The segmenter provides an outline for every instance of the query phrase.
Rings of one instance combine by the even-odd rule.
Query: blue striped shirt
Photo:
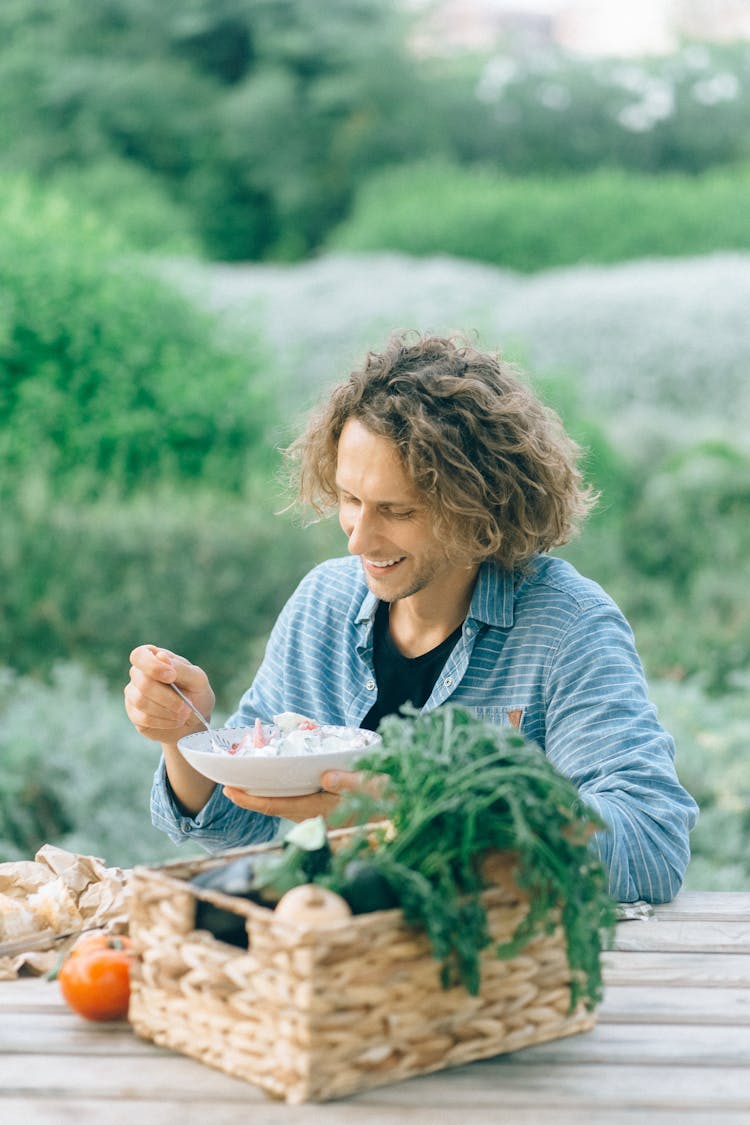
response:
[[[525,736],[538,744],[559,771],[569,777],[609,828],[593,836],[591,844],[609,871],[611,895],[621,901],[669,902],[680,888],[689,859],[688,835],[697,818],[697,805],[680,784],[674,768],[674,741],[657,720],[629,625],[610,596],[562,559],[540,554],[528,574],[512,575],[489,562],[481,565],[462,634],[443,667],[424,710],[431,710],[450,700],[492,723],[519,725]],[[367,589],[359,558],[351,557],[326,561],[307,575],[284,607],[272,631],[262,665],[228,725],[251,725],[257,715],[265,720],[286,710],[306,714],[323,723],[358,726],[373,704],[377,690],[373,667],[373,621],[378,599]],[[276,832],[277,821],[234,806],[217,787],[204,808],[193,818],[180,815],[171,795],[161,762],[151,796],[153,823],[176,841],[189,837],[211,851],[267,840]]]

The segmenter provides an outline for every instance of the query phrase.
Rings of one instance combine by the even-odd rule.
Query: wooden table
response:
[[[671,905],[655,908],[649,917],[619,923],[614,949],[605,955],[606,992],[596,1028],[591,1032],[368,1092],[340,1102],[292,1107],[271,1101],[257,1088],[138,1039],[125,1023],[92,1025],[69,1013],[59,997],[57,986],[37,978],[0,983],[0,1122],[4,1125],[231,1125],[469,1125],[505,1122],[522,1125],[713,1125],[750,1123],[750,894],[684,893]]]

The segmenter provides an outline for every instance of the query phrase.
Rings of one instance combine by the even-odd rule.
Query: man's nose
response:
[[[372,515],[360,509],[348,532],[348,551],[355,555],[366,554],[374,541],[376,521]]]

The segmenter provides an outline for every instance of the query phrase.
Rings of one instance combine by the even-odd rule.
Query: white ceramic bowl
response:
[[[257,796],[301,796],[320,791],[322,774],[328,769],[350,769],[357,759],[381,744],[380,736],[373,732],[342,727],[327,727],[325,731],[346,736],[356,734],[366,736],[366,744],[354,748],[327,752],[272,756],[233,755],[212,748],[212,737],[207,730],[196,733],[179,740],[178,747],[184,758],[202,775],[220,784],[241,788]],[[252,727],[220,728],[215,733],[219,742],[227,746],[240,740]]]

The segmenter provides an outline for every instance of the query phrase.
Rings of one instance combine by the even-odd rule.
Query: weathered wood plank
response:
[[[750,1035],[738,1034],[736,1022],[727,1024],[686,1022],[670,1024],[654,1021],[639,1023],[615,1009],[615,1019],[601,1019],[595,1028],[581,1036],[567,1037],[518,1052],[513,1058],[533,1065],[540,1060],[566,1062],[573,1064],[596,1062],[639,1064],[670,1062],[681,1065],[750,1065]],[[76,1065],[75,1056],[103,1056],[107,1058],[173,1056],[173,1052],[141,1039],[126,1030],[113,1034],[104,1026],[71,1028],[69,1020],[64,1018],[42,1024],[33,1019],[15,1022],[12,1030],[0,1026],[0,1053],[17,1056],[22,1066],[24,1055],[55,1055],[67,1057],[71,1065]]]
[[[24,978],[10,981],[0,981],[0,1011],[5,1016],[20,1010],[31,1009],[41,1012],[50,1012],[64,1008],[64,1002],[60,996],[59,987],[53,982],[40,978]]]
[[[143,1097],[170,1100],[178,1104],[197,1096],[216,1098],[217,1102],[237,1100],[262,1103],[266,1096],[256,1087],[181,1055],[172,1053],[137,1056],[118,1054],[105,1057],[88,1056],[84,1066],[77,1055],[29,1053],[19,1056],[10,1055],[0,1056],[0,1087],[7,1096],[34,1096],[44,1092],[55,1092],[61,1097],[87,1097],[96,1096],[130,1098],[136,1101]]]
[[[671,903],[652,907],[654,914],[657,919],[672,920],[694,920],[703,919],[717,921],[739,921],[750,922],[750,894],[743,892],[686,892],[681,892]]]
[[[17,1013],[11,1022],[0,1020],[0,1054],[41,1053],[68,1055],[118,1055],[170,1054],[168,1050],[135,1036],[127,1023],[108,1024],[90,1024],[64,1013],[49,1014],[42,1018],[34,1011]]]
[[[734,953],[713,954],[709,956],[702,952],[664,953],[660,952],[616,951],[603,953],[602,966],[605,982],[609,984],[656,984],[664,986],[707,986],[719,985],[735,988],[750,988],[750,954]]]
[[[669,1109],[675,1111],[690,1107],[710,1112],[716,1109],[742,1110],[750,1114],[750,1073],[746,1067],[703,1067],[592,1065],[528,1066],[510,1055],[450,1071],[451,1080],[446,1082],[446,1075],[428,1075],[399,1086],[383,1087],[358,1096],[371,1104],[403,1104],[406,1099],[412,1104],[452,1106],[463,1116],[463,1106],[484,1106],[494,1111],[519,1106],[541,1110],[569,1109],[575,1106],[620,1110],[624,1105],[633,1110]]]
[[[678,1066],[750,1066],[750,1034],[738,1033],[736,1026],[604,1022],[581,1036],[558,1039],[519,1051],[512,1057],[516,1063],[532,1066],[565,1064],[572,1067],[584,1064],[623,1064],[647,1067],[659,1064]]]
[[[706,988],[623,985],[607,987],[598,1015],[601,1022],[623,1021],[642,1023],[668,1024],[681,1023],[745,1027],[750,1037],[750,990],[718,987]]]
[[[63,1103],[49,1099],[3,1099],[0,1094],[0,1118],[5,1125],[100,1125],[132,1125],[135,1116],[139,1125],[235,1125],[247,1119],[254,1125],[456,1125],[456,1108],[406,1106],[397,1108],[356,1105],[351,1100],[322,1106],[294,1107],[279,1105],[254,1106],[246,1119],[238,1106],[223,1106],[201,1099],[180,1106],[178,1119],[174,1107],[159,1101],[124,1102],[110,1099],[73,1100]],[[461,1125],[621,1125],[644,1125],[642,1110],[609,1109],[604,1116],[601,1109],[591,1111],[582,1107],[545,1109],[514,1106],[507,1114],[502,1106],[502,1092],[498,1090],[498,1106],[493,1110],[483,1107],[467,1107],[461,1111]],[[693,1110],[685,1108],[678,1111],[653,1109],[649,1111],[648,1125],[748,1125],[745,1110]]]
[[[566,1063],[535,1065],[511,1056],[501,1056],[496,1059],[369,1091],[350,1099],[351,1104],[382,1106],[452,1107],[461,1113],[472,1106],[497,1107],[500,1091],[503,1105],[542,1109],[581,1106],[591,1108],[659,1108],[677,1110],[687,1106],[698,1108],[750,1109],[750,1070],[745,1066],[697,1066]],[[267,1105],[267,1099],[259,1089],[181,1057],[151,1058],[88,1059],[85,1070],[72,1066],[66,1057],[29,1055],[20,1060],[7,1057],[0,1064],[0,1085],[6,1098],[53,1096],[62,1101],[95,1097],[128,1099],[136,1104],[142,1099],[171,1102],[181,1116],[181,1107],[199,1097],[219,1104],[242,1104],[255,1121],[255,1107]]]
[[[727,952],[750,953],[750,921],[711,921],[705,920],[671,921],[655,917],[644,921],[631,921],[619,924],[616,930],[612,948],[616,950],[627,950],[640,951],[657,950],[676,952],[704,951],[709,954]]]

